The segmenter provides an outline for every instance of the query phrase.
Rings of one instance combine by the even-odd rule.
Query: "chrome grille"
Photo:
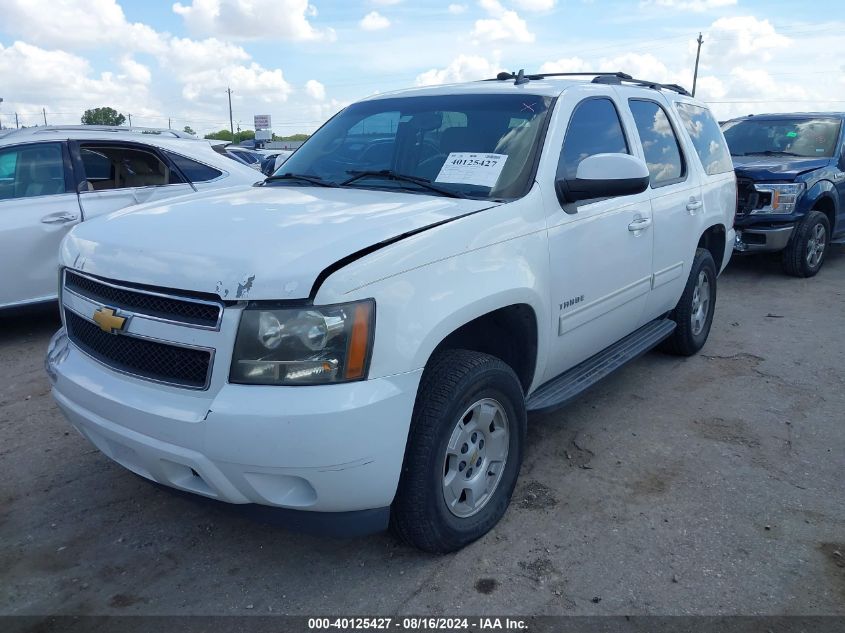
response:
[[[122,308],[129,311],[158,319],[198,327],[218,329],[222,311],[222,305],[211,301],[189,298],[167,296],[154,291],[128,287],[67,270],[65,274],[64,288],[98,303]]]
[[[151,380],[194,389],[205,389],[208,385],[213,354],[210,350],[187,347],[129,335],[116,335],[103,331],[95,324],[66,308],[64,312],[66,329],[70,340],[89,356],[119,371]]]

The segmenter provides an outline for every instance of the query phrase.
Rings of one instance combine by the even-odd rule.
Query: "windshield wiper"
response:
[[[347,173],[352,174],[351,177],[340,183],[340,186],[346,186],[353,183],[358,180],[369,177],[374,177],[401,182],[407,182],[415,184],[422,188],[439,194],[447,197],[458,198],[469,198],[466,195],[440,187],[434,184],[428,179],[411,175],[401,174],[391,170],[348,170]]]
[[[793,156],[800,157],[800,155],[792,152],[787,151],[769,150],[765,150],[763,151],[747,152],[739,155],[743,156],[760,155],[778,155]]]
[[[315,176],[310,176],[302,174],[296,174],[288,172],[283,174],[270,176],[263,181],[264,183],[283,180],[298,180],[319,186],[328,187],[338,187],[337,183],[330,181],[325,181],[319,177]]]

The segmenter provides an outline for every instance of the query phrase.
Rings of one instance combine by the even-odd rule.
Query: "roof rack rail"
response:
[[[513,79],[516,86],[534,80],[539,80],[550,77],[593,77],[592,83],[609,84],[617,85],[625,83],[646,87],[658,90],[665,89],[673,91],[685,96],[691,96],[689,92],[681,86],[676,84],[665,84],[646,80],[636,79],[626,73],[620,72],[572,72],[550,73],[527,74],[521,69],[518,73],[508,72],[501,72],[494,78],[485,81],[505,81]]]
[[[11,131],[20,135],[46,133],[60,131],[78,131],[139,134],[169,136],[176,138],[197,138],[182,131],[165,128],[155,128],[132,126],[86,125],[59,125],[37,126],[32,126]]]

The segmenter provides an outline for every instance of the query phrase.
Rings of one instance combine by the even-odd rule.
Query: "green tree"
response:
[[[126,120],[125,116],[114,109],[110,107],[101,107],[86,110],[81,118],[82,125],[98,125],[119,126],[123,124]]]
[[[184,132],[188,134],[195,135],[196,133],[191,127],[186,125],[183,129]]]
[[[281,136],[273,135],[273,141],[304,141],[310,138],[310,134],[298,133],[293,135],[285,136]]]
[[[232,141],[232,134],[230,130],[226,129],[222,129],[217,132],[213,132],[205,135],[204,138],[214,140]]]

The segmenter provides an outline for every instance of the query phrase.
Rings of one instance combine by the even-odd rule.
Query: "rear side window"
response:
[[[67,191],[62,147],[61,143],[36,143],[0,150],[0,200],[60,194]]]
[[[601,153],[630,153],[626,139],[618,113],[612,101],[606,98],[592,98],[583,101],[577,105],[572,115],[563,145],[557,171],[557,179],[575,179],[578,164],[587,157]]]
[[[677,102],[676,106],[683,124],[691,139],[695,149],[707,174],[712,175],[734,171],[730,154],[721,131],[710,111],[705,108],[686,103]]]
[[[629,104],[643,147],[645,159],[649,170],[651,187],[657,187],[683,180],[686,174],[686,169],[681,152],[679,143],[672,125],[665,110],[655,102],[646,100],[630,99]]]
[[[166,152],[168,157],[178,168],[187,179],[192,182],[205,182],[213,180],[221,176],[222,171],[175,153],[170,152]]]
[[[81,143],[80,154],[88,190],[92,191],[139,187],[159,186],[179,183],[183,180],[161,159],[155,151],[136,147],[116,145],[100,145],[93,143]]]

